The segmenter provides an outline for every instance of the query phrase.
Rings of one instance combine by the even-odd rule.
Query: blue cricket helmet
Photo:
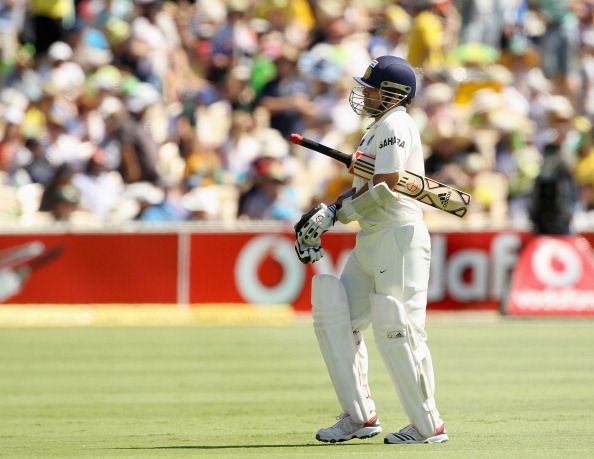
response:
[[[416,93],[416,75],[414,70],[410,63],[404,59],[396,56],[384,55],[386,56],[380,56],[372,61],[368,67],[363,77],[354,77],[354,80],[364,87],[389,90],[400,93],[413,98]]]

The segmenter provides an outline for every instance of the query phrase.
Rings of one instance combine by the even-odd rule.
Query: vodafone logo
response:
[[[301,264],[295,255],[292,240],[279,236],[260,236],[252,239],[244,246],[239,254],[235,267],[234,278],[239,291],[247,302],[258,304],[290,304],[303,288],[305,273]],[[270,258],[281,266],[282,276],[277,284],[272,286],[266,285],[259,276],[258,268]]]
[[[257,304],[293,304],[302,292],[305,284],[306,268],[298,259],[295,253],[293,240],[279,235],[264,235],[251,238],[241,249],[234,266],[234,280],[241,297],[247,302]],[[337,275],[341,272],[351,250],[346,250],[339,253],[334,261],[329,252],[318,262],[310,266],[314,274],[332,274]],[[270,271],[276,271],[276,277],[270,275]]]
[[[509,313],[520,315],[594,315],[594,254],[587,240],[579,236],[538,236],[528,243],[521,255],[514,271],[510,289],[509,300],[505,310]]]
[[[544,241],[537,247],[532,256],[531,263],[532,269],[537,279],[544,285],[549,287],[562,288],[574,285],[582,277],[582,265],[580,257],[572,246],[560,240],[554,239],[549,239]]]

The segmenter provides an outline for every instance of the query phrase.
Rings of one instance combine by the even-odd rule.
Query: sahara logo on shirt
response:
[[[385,147],[394,145],[398,147],[403,148],[405,147],[405,141],[393,136],[394,137],[387,138],[379,141],[379,147],[380,149]]]

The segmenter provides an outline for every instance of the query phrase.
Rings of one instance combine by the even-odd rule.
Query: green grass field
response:
[[[317,429],[333,423],[338,408],[309,323],[287,327],[53,328],[0,329],[0,458],[325,458],[549,458],[594,458],[594,320],[493,320],[430,316],[428,328],[436,369],[438,389],[437,398],[450,435],[449,443],[438,445],[383,445],[383,437],[334,445],[320,444],[313,438]],[[370,331],[366,332],[371,362],[370,378],[384,431],[395,430],[407,424],[375,348]]]

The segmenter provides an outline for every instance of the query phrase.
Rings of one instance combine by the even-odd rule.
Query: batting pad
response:
[[[318,343],[334,388],[343,411],[349,414],[354,421],[362,424],[368,421],[375,412],[375,406],[369,390],[367,376],[368,364],[367,351],[362,336],[357,332],[352,331],[347,294],[340,280],[333,275],[319,274],[313,277],[312,284],[312,313],[314,328]]]
[[[402,304],[394,297],[378,294],[372,294],[370,299],[371,309],[371,317],[375,340],[389,374],[396,388],[402,405],[411,423],[415,425],[421,434],[427,437],[434,435],[436,430],[442,423],[434,399],[433,371],[429,351],[425,343],[418,336],[408,321],[406,312]]]

